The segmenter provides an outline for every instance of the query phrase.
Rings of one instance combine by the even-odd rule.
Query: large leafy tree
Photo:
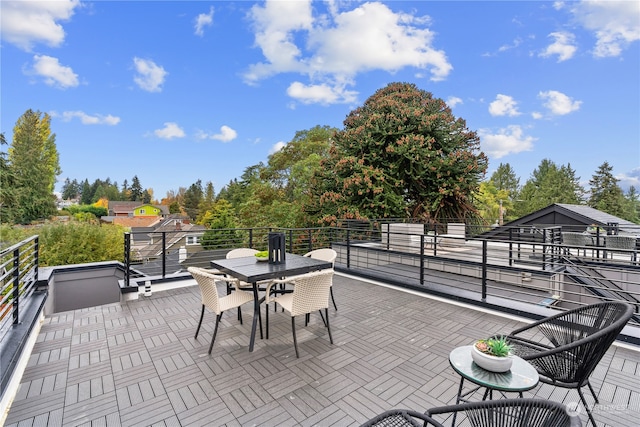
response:
[[[543,208],[555,203],[579,204],[583,201],[584,190],[570,165],[557,166],[554,162],[548,159],[543,159],[538,167],[532,172],[532,176],[527,180],[520,193],[520,201],[514,205],[520,216],[525,215]]]
[[[455,117],[444,101],[410,83],[392,83],[373,94],[364,104],[351,112],[344,121],[344,129],[336,133],[328,158],[323,161],[312,185],[315,195],[305,209],[323,224],[329,224],[340,218],[370,218],[409,217],[440,220],[468,218],[477,214],[470,198],[477,189],[487,169],[488,159],[479,149],[479,136],[467,128],[465,121]]]
[[[591,189],[590,197],[588,202],[589,206],[616,216],[624,217],[626,204],[624,194],[621,188],[618,184],[618,180],[613,175],[612,168],[606,160],[598,169],[589,182]]]
[[[13,131],[13,142],[8,151],[8,161],[15,178],[15,204],[12,208],[15,220],[20,223],[26,223],[36,220],[46,218],[56,213],[54,190],[56,178],[61,172],[59,164],[59,157],[55,142],[55,134],[51,133],[50,124],[51,119],[48,114],[28,109],[17,121]]]

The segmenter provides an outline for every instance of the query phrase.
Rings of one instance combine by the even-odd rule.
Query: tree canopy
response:
[[[48,114],[28,109],[18,120],[13,130],[13,141],[8,150],[8,166],[12,172],[13,186],[13,197],[12,205],[6,207],[11,213],[11,218],[18,223],[28,223],[36,220],[45,219],[56,213],[55,199],[53,192],[56,178],[61,172],[59,164],[59,157],[55,142],[55,134],[51,133],[50,124],[51,119]]]
[[[479,136],[466,128],[466,121],[455,117],[444,101],[410,83],[392,83],[373,94],[364,104],[351,112],[344,121],[344,129],[336,133],[328,156],[312,179],[313,196],[305,210],[322,224],[332,224],[339,218],[372,218],[409,217],[425,219],[466,218],[477,213],[470,199],[487,170],[488,159],[479,149]]]

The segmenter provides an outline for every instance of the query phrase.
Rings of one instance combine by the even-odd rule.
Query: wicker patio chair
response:
[[[613,258],[613,252],[616,250],[622,250],[631,257],[631,261],[636,261],[636,242],[637,240],[635,236],[621,235],[607,235],[605,238],[605,246],[607,250]]]
[[[540,376],[540,381],[559,387],[577,390],[592,423],[596,425],[590,409],[581,390],[583,386],[588,386],[597,404],[598,398],[588,379],[602,358],[633,314],[633,305],[622,302],[605,302],[580,307],[545,318],[511,332],[508,337],[514,353],[530,363],[536,368]],[[546,342],[533,341],[538,337],[546,337]]]
[[[334,271],[331,268],[326,270],[318,271],[287,278],[274,280],[267,286],[265,303],[268,304],[273,301],[278,304],[291,315],[291,321],[294,345],[297,359],[299,355],[295,326],[295,316],[304,315],[311,312],[324,309],[325,313],[323,320],[328,332],[331,344],[333,344],[329,322],[328,310],[330,290]],[[292,284],[294,289],[290,292],[278,296],[273,296],[270,288],[283,283]],[[266,320],[267,340],[269,336],[269,310],[265,310],[266,314]]]
[[[361,427],[416,427],[427,426],[444,427],[443,425],[435,421],[427,415],[416,411],[403,409],[394,409],[382,413],[373,418],[361,425]]]
[[[443,417],[453,417],[452,425],[455,425],[455,418],[458,414],[467,416],[465,425],[476,427],[502,427],[506,426],[513,427],[580,427],[582,423],[577,413],[571,411],[563,404],[549,400],[524,398],[513,399],[490,400],[432,408],[425,412],[428,416],[437,422]]]
[[[334,264],[337,257],[337,253],[334,249],[328,248],[320,248],[322,249],[317,249],[309,252],[304,255],[306,257],[310,257],[312,258],[330,262]],[[337,311],[337,306],[334,297],[333,291],[333,287],[331,287],[330,292],[330,296],[335,310]]]
[[[201,292],[202,305],[202,309],[200,318],[194,338],[197,339],[205,312],[206,307],[216,315],[216,322],[214,331],[208,353],[211,354],[217,333],[220,320],[224,311],[238,307],[246,303],[254,300],[253,294],[245,291],[238,290],[224,297],[220,297],[217,288],[216,282],[219,281],[229,283],[237,284],[239,280],[219,275],[213,274],[208,270],[196,267],[188,267],[188,270],[197,282]],[[240,316],[240,323],[242,321]]]

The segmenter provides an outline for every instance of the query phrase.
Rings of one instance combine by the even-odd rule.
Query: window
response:
[[[202,235],[191,235],[186,237],[186,244],[189,245],[195,245],[200,244]]]
[[[145,213],[145,209],[140,209],[139,212],[140,215],[144,215]]]

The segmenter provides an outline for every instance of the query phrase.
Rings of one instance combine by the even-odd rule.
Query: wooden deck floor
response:
[[[18,391],[6,419],[5,426],[252,426],[355,426],[388,409],[400,407],[422,410],[454,403],[459,379],[448,363],[448,353],[454,348],[490,334],[510,331],[520,325],[519,321],[463,307],[336,274],[333,285],[339,311],[329,310],[334,342],[331,346],[319,315],[313,315],[306,329],[301,318],[297,324],[300,359],[296,359],[287,314],[270,312],[270,340],[257,339],[254,353],[248,353],[251,314],[247,305],[242,326],[231,312],[225,315],[211,357],[206,353],[215,320],[208,312],[198,339],[193,338],[201,306],[197,285],[158,293],[137,300],[56,314],[45,319]],[[600,426],[637,426],[640,415],[640,352],[632,348],[613,345],[591,378],[601,403],[593,411]],[[579,402],[578,393],[542,385],[524,395],[569,402]]]

